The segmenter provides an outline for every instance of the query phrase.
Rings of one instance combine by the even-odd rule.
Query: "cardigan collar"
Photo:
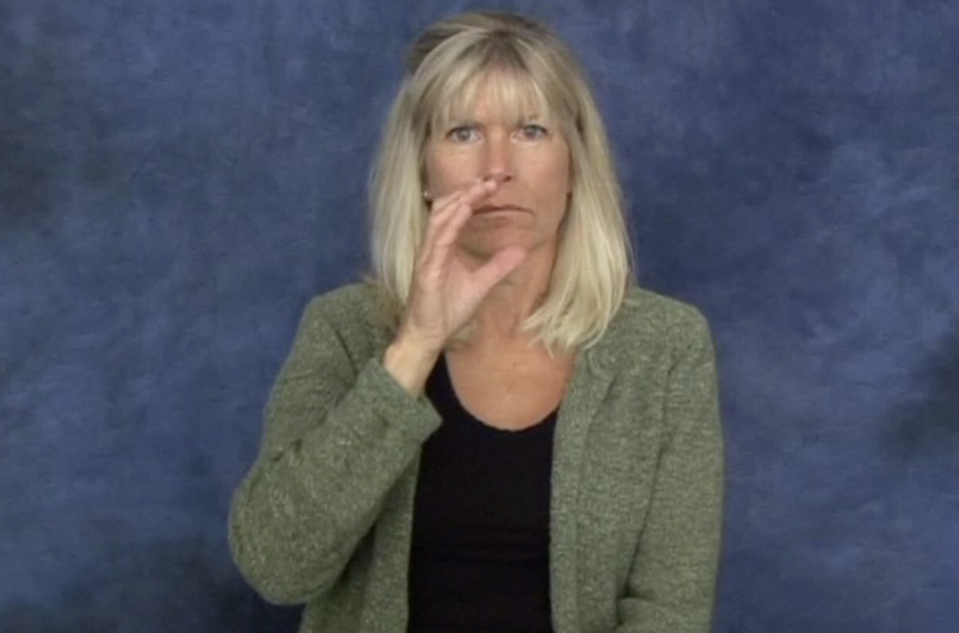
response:
[[[554,439],[550,521],[550,585],[553,623],[576,623],[580,611],[578,603],[579,599],[578,565],[580,546],[577,521],[583,461],[590,427],[608,393],[614,375],[609,338],[605,336],[584,353],[584,357],[574,372],[569,390],[560,408]],[[556,633],[577,633],[577,631],[557,629]]]

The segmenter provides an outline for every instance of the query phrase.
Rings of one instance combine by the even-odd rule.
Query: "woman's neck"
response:
[[[540,252],[531,254],[525,262],[506,278],[494,287],[480,305],[474,318],[474,329],[471,337],[475,340],[512,340],[529,338],[522,330],[522,326],[528,318],[544,301],[548,291],[555,258],[553,252]]]

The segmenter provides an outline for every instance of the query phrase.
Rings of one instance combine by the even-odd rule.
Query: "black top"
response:
[[[441,427],[424,443],[415,499],[409,585],[410,633],[550,633],[549,564],[549,514],[553,432],[557,413],[522,431],[504,431],[490,426],[473,417],[458,401],[442,355],[427,382],[426,393],[443,420]]]

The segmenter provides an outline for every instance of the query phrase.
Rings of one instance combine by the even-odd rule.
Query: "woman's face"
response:
[[[460,233],[457,246],[465,254],[482,262],[508,246],[520,246],[531,254],[546,250],[554,252],[558,244],[560,227],[566,212],[571,185],[570,153],[567,142],[556,123],[548,118],[547,113],[523,110],[521,116],[496,107],[489,85],[499,79],[494,74],[482,80],[473,110],[461,120],[454,120],[433,132],[427,142],[425,157],[426,189],[434,200],[471,185],[481,178],[497,178],[502,184],[490,197],[479,205]]]

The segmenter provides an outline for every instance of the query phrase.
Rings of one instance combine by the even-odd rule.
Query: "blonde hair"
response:
[[[556,35],[538,23],[513,13],[469,13],[440,21],[425,31],[412,47],[407,60],[405,76],[389,115],[371,180],[373,278],[383,293],[393,319],[403,313],[411,288],[415,262],[426,228],[427,216],[424,195],[424,152],[430,134],[439,121],[452,119],[470,107],[482,81],[492,73],[508,78],[493,98],[519,110],[532,98],[559,124],[569,146],[572,171],[570,203],[561,230],[558,252],[546,298],[523,326],[550,349],[567,351],[590,346],[603,334],[623,300],[632,272],[632,257],[619,186],[604,126],[584,74],[568,49]]]

